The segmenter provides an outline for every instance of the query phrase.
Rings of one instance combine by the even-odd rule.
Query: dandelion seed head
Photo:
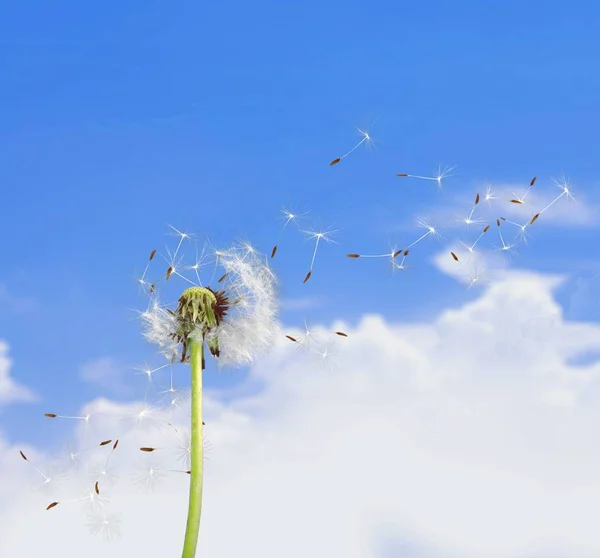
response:
[[[181,361],[188,362],[187,345],[188,338],[205,343],[213,356],[217,358],[220,365],[237,365],[251,363],[255,357],[270,348],[277,328],[276,317],[278,306],[276,294],[276,279],[265,258],[248,242],[242,242],[229,249],[215,251],[217,263],[225,272],[217,282],[221,290],[217,290],[210,287],[192,286],[185,290],[180,297],[177,308],[172,310],[154,300],[146,311],[140,313],[144,336],[149,341],[159,346],[162,354],[173,362],[179,355]]]

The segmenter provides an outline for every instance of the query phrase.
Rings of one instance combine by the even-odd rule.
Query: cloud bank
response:
[[[217,558],[252,554],[265,558],[328,557],[492,558],[587,557],[600,555],[600,536],[596,524],[600,506],[600,400],[600,362],[568,365],[578,354],[600,349],[600,325],[566,322],[553,295],[562,278],[504,270],[472,302],[438,315],[432,322],[415,324],[389,323],[377,315],[365,316],[354,328],[340,322],[329,329],[343,329],[350,337],[340,340],[335,367],[325,370],[283,339],[269,358],[251,370],[248,395],[230,400],[217,393],[207,394],[205,405],[209,451],[199,555]],[[117,485],[100,484],[112,497],[110,512],[122,512],[122,538],[107,543],[91,536],[82,525],[84,519],[78,505],[63,505],[44,512],[49,497],[31,493],[23,481],[25,467],[16,446],[2,448],[0,483],[4,490],[0,505],[0,540],[7,556],[174,556],[180,553],[186,513],[187,475],[163,471],[177,466],[174,456],[186,448],[173,428],[158,420],[136,425],[136,411],[106,400],[97,400],[86,408],[97,419],[96,439],[120,437],[120,444],[114,455],[114,472],[120,476]],[[179,429],[187,423],[187,409],[174,407],[163,416]],[[139,490],[140,480],[149,480],[149,458],[154,460],[155,477],[161,477],[153,491]],[[138,478],[125,475],[139,461],[147,472]],[[163,448],[147,456],[138,451],[142,444]]]

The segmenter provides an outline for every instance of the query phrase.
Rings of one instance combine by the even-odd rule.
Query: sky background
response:
[[[142,339],[135,312],[147,304],[136,283],[151,250],[173,249],[178,239],[169,235],[169,224],[223,247],[242,237],[267,254],[278,239],[284,221],[281,206],[306,213],[301,229],[335,229],[335,243],[320,246],[311,280],[303,284],[315,244],[291,225],[281,237],[273,266],[280,279],[283,324],[288,328],[342,321],[349,330],[364,323],[365,314],[377,314],[385,323],[432,324],[446,311],[460,312],[489,295],[483,286],[466,289],[449,254],[459,238],[472,243],[482,225],[467,231],[454,218],[467,215],[478,191],[483,196],[488,181],[498,198],[486,215],[493,221],[502,215],[523,223],[560,192],[551,178],[569,177],[576,202],[561,199],[532,227],[530,239],[511,260],[494,250],[500,242],[495,229],[486,236],[488,281],[508,281],[517,291],[524,278],[493,275],[496,268],[564,275],[546,302],[515,318],[522,333],[542,324],[544,342],[568,321],[597,327],[600,316],[598,125],[600,114],[600,39],[594,28],[599,9],[594,2],[348,2],[280,2],[180,3],[128,1],[93,5],[67,1],[57,5],[25,1],[0,8],[0,169],[1,207],[0,339],[4,341],[1,364],[0,427],[7,449],[26,444],[48,453],[73,436],[72,429],[43,420],[45,411],[72,415],[98,396],[122,404],[144,396],[145,379],[134,373],[135,366],[163,364],[155,349]],[[346,259],[348,252],[381,253],[410,244],[422,233],[417,218],[432,218],[445,238],[418,243],[406,260],[412,269],[391,274],[387,261]],[[230,370],[217,374],[213,366],[206,375],[206,385],[232,405],[252,388],[254,370]],[[590,343],[578,352],[560,355],[566,365],[597,366],[600,346]],[[457,166],[440,191],[432,181],[396,177],[397,172],[431,176],[439,166]],[[328,164],[362,139],[357,128],[368,129],[375,144],[368,150],[364,144],[335,167]],[[387,537],[375,556],[394,556],[409,543]],[[525,209],[509,204],[512,193],[524,194],[532,177],[539,176]],[[154,274],[162,275],[168,264],[159,257]],[[178,385],[185,386],[185,371],[178,369]],[[193,258],[196,249],[190,242],[184,252]],[[498,356],[491,352],[475,368]],[[416,549],[415,558],[430,555]]]

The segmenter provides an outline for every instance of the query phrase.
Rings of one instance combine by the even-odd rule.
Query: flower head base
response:
[[[181,362],[186,362],[187,342],[190,337],[197,338],[198,342],[203,342],[207,335],[218,327],[225,316],[230,307],[230,303],[224,291],[214,291],[207,287],[190,287],[184,291],[179,299],[179,303],[175,315],[178,325],[177,331],[172,334],[174,340],[183,345]],[[208,339],[208,346],[212,355],[217,357],[220,355],[218,335],[211,335]]]

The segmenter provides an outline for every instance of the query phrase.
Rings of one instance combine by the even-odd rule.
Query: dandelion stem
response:
[[[191,370],[191,414],[192,418],[190,446],[191,464],[189,501],[186,531],[182,558],[195,558],[200,525],[203,483],[203,433],[202,410],[202,381],[204,354],[204,346],[202,340],[189,339]]]

